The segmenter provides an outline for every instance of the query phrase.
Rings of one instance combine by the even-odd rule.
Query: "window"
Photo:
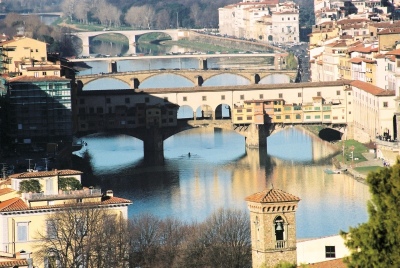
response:
[[[253,109],[246,109],[246,113],[247,111],[248,113],[253,111],[251,110]]]
[[[302,93],[300,91],[298,94],[298,97],[301,97],[302,95]]]
[[[53,239],[57,237],[57,228],[56,221],[52,220],[48,220],[47,222],[46,220],[47,237],[51,239]]]
[[[207,101],[207,96],[202,96],[202,101]]]
[[[283,98],[283,94],[281,93],[279,93],[279,98]]]
[[[321,96],[321,92],[317,92],[317,96],[320,97]]]
[[[290,119],[290,115],[285,115],[285,119]]]
[[[47,72],[42,72],[42,75],[45,76],[47,75]]]
[[[307,115],[306,118],[307,119],[311,119],[311,116]]]
[[[383,102],[383,107],[388,107],[388,102]]]
[[[225,100],[225,95],[221,95],[221,100]]]
[[[276,119],[281,119],[281,117],[282,116],[278,115],[277,114]]]
[[[330,119],[330,115],[324,115],[324,119]]]
[[[252,116],[247,116],[247,120],[252,120]]]
[[[164,97],[164,102],[168,102],[168,97]]]
[[[106,103],[109,104],[111,103],[111,99],[110,98],[106,98]]]
[[[241,117],[237,117],[238,122],[239,121],[243,120],[243,118]]]
[[[263,94],[260,94],[259,97],[259,99],[263,99]]]
[[[34,72],[34,77],[39,77],[39,72]]]
[[[244,100],[244,95],[240,95],[240,100]]]
[[[24,242],[28,241],[28,222],[18,222],[17,225],[17,241],[20,242]]]
[[[183,98],[184,103],[185,102],[187,101],[187,97],[185,95]]]
[[[125,98],[125,103],[128,104],[130,103],[130,98]]]
[[[339,95],[341,94],[339,90],[336,92],[336,95],[340,96]]]
[[[320,119],[320,115],[315,115],[315,119]]]
[[[335,246],[325,246],[326,256],[326,258],[334,258],[336,257],[335,250]]]
[[[301,119],[301,115],[300,114],[296,114],[296,119]]]

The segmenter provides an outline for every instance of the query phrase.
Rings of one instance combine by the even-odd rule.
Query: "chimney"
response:
[[[111,197],[113,197],[113,191],[111,190],[107,190],[106,192],[106,196]]]

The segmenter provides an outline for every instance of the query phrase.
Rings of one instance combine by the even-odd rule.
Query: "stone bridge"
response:
[[[183,38],[187,36],[188,31],[184,30],[174,29],[170,29],[166,30],[139,30],[117,31],[108,31],[106,30],[102,31],[80,32],[68,33],[68,35],[74,36],[78,38],[82,41],[82,56],[89,56],[90,39],[97,36],[105,34],[119,34],[125,36],[128,40],[129,46],[127,54],[136,54],[136,48],[135,46],[140,36],[150,33],[163,33],[169,35],[173,41],[177,41],[179,38]]]
[[[291,81],[294,81],[297,75],[297,70],[274,70],[270,69],[260,70],[262,69],[254,70],[231,69],[207,70],[203,70],[195,69],[197,70],[184,69],[182,70],[157,70],[126,72],[114,72],[92,75],[77,76],[76,80],[81,82],[82,87],[91,82],[100,79],[107,78],[111,78],[119,80],[129,85],[133,89],[138,89],[140,84],[147,79],[162,74],[172,74],[183,77],[191,81],[194,86],[201,86],[208,79],[221,74],[234,74],[246,78],[252,84],[258,84],[261,79],[274,74],[283,74],[289,76]]]

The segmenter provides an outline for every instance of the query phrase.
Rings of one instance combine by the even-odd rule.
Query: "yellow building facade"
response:
[[[74,170],[52,170],[54,171],[30,172],[26,172],[12,175],[8,178],[7,183],[2,183],[0,191],[0,252],[14,257],[18,256],[22,252],[26,253],[26,259],[31,259],[35,251],[36,247],[40,242],[40,235],[48,233],[47,219],[50,215],[77,206],[92,208],[103,209],[111,214],[127,220],[127,206],[132,203],[130,200],[114,197],[112,191],[103,194],[100,189],[95,189],[91,187],[80,190],[61,190],[58,184],[59,178],[73,178],[80,182],[82,172]],[[38,180],[41,186],[42,192],[38,193],[20,193],[20,186],[23,181],[29,181],[32,180]],[[43,263],[43,260],[32,260],[36,263]]]

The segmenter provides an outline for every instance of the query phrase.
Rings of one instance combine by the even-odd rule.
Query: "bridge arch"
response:
[[[177,118],[180,119],[192,119],[194,116],[194,112],[193,108],[189,105],[184,105],[180,106],[177,112]]]
[[[268,74],[261,78],[259,82],[259,84],[276,84],[289,83],[291,82],[291,78],[289,75],[283,74],[275,74],[271,73],[273,74]]]
[[[113,78],[111,77],[103,77],[105,78],[101,78],[93,80],[88,83],[85,84],[83,89],[86,90],[106,90],[111,88],[107,86],[112,84],[114,88],[121,89],[131,89],[132,85],[121,79],[118,79],[118,77]],[[80,82],[82,81],[78,80],[78,83],[81,84]]]
[[[218,73],[210,75],[210,76],[205,79],[203,79],[204,81],[203,85],[206,86],[213,86],[213,82],[217,80],[219,85],[223,85],[227,86],[232,85],[247,85],[251,84],[251,81],[246,76],[239,73],[235,74],[234,74],[227,72],[221,72],[223,73]],[[223,74],[225,78],[218,81],[218,80],[220,77],[221,79]]]
[[[185,87],[192,87],[195,85],[194,82],[189,79],[185,76],[180,74],[174,73],[156,73],[152,75],[151,75],[140,81],[139,82],[140,85],[139,88],[150,88],[146,86],[146,81],[148,81],[157,77],[162,78],[162,83],[161,87],[166,88],[173,88],[178,86],[175,84],[174,83],[177,77],[181,78],[180,79],[180,86]]]

